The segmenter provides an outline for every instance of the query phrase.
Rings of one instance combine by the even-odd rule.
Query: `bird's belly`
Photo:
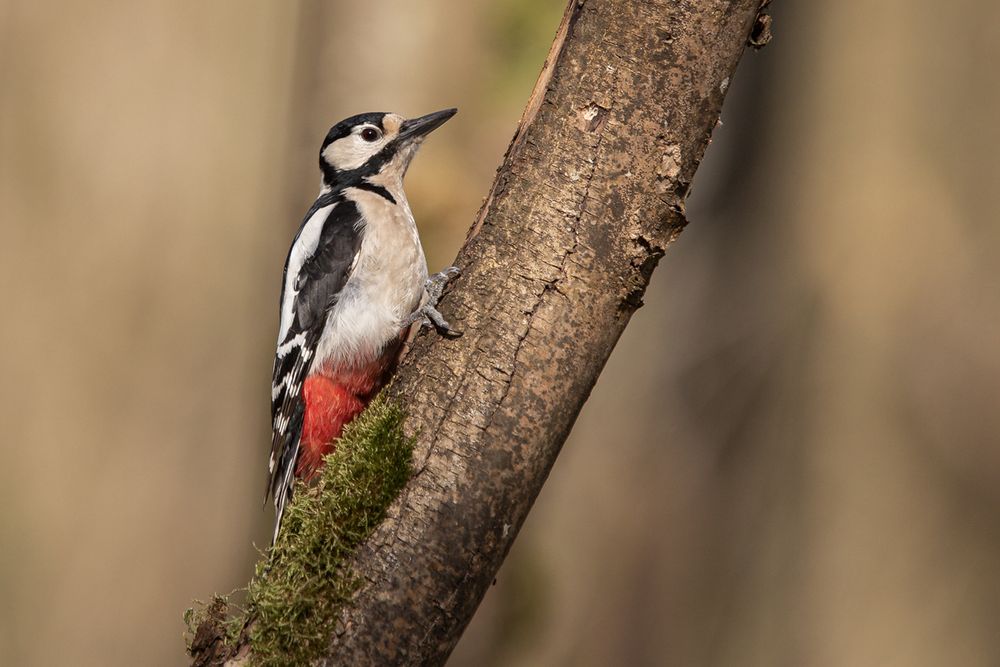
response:
[[[342,373],[354,368],[366,367],[375,362],[400,339],[405,319],[420,305],[427,276],[426,264],[418,241],[408,243],[400,243],[393,249],[381,248],[366,254],[364,247],[354,272],[327,317],[327,325],[323,337],[319,342],[313,367],[315,372],[327,374]]]

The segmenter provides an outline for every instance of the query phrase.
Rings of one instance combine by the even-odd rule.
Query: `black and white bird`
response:
[[[412,119],[381,112],[359,114],[337,123],[328,133],[320,149],[321,190],[296,233],[285,263],[280,301],[280,319],[272,382],[272,442],[268,491],[276,507],[275,541],[295,478],[310,479],[317,471],[346,424],[362,411],[392,373],[401,346],[412,322],[430,322],[442,332],[455,333],[434,307],[446,282],[459,273],[453,266],[430,278],[414,219],[403,189],[403,178],[414,155],[427,134],[451,118],[458,110],[449,109]]]

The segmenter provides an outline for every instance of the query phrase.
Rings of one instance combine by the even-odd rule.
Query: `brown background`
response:
[[[989,1],[786,1],[773,6],[775,42],[743,60],[689,205],[690,226],[660,265],[641,310],[622,339],[491,592],[451,661],[452,665],[992,665],[1000,663],[1000,442],[1000,268],[1000,129],[1000,5]],[[191,599],[245,583],[272,519],[260,506],[267,446],[268,390],[280,269],[291,235],[317,188],[316,150],[328,126],[348,114],[376,109],[415,115],[455,104],[462,112],[427,143],[406,186],[435,270],[452,259],[500,160],[561,15],[563,0],[316,2],[4,2],[0,4],[0,243],[3,465],[0,469],[0,665],[182,665],[181,613]]]

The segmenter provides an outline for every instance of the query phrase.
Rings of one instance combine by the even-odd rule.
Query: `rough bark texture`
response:
[[[725,92],[757,17],[760,0],[702,2],[667,0],[574,0],[569,6],[548,59],[492,189],[456,263],[464,272],[441,303],[444,315],[466,335],[454,341],[423,333],[415,342],[390,390],[408,409],[407,429],[419,436],[415,457],[416,473],[382,525],[358,554],[355,566],[367,582],[332,637],[327,664],[440,664],[446,660],[499,568],[581,408],[629,318],[639,305],[654,266],[684,225],[684,198],[719,116]]]

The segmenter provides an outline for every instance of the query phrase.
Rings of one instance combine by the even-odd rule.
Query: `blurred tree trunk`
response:
[[[440,664],[446,660],[494,577],[621,332],[639,305],[654,266],[684,225],[684,202],[693,176],[716,125],[727,87],[755,22],[761,0],[741,0],[707,6],[663,0],[572,0],[499,173],[456,263],[464,271],[442,303],[443,313],[466,335],[447,341],[426,333],[417,339],[390,390],[407,407],[407,430],[417,435],[415,474],[388,517],[358,553],[352,567],[366,583],[343,614],[328,649],[328,664]]]

